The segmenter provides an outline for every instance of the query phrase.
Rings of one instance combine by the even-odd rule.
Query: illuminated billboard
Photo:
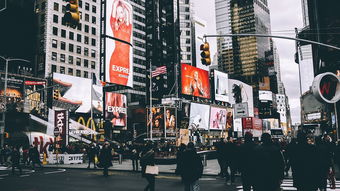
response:
[[[259,100],[268,101],[273,101],[273,93],[270,91],[264,91],[260,90],[259,93]]]
[[[248,107],[248,109],[249,117],[253,117],[254,115],[253,92],[252,88],[251,86],[240,81],[236,80],[229,79],[229,90],[230,94],[229,99],[230,104],[245,103],[247,103]]]
[[[133,10],[131,5],[128,1],[124,0],[107,0],[106,3],[106,24],[105,22],[106,30],[105,32],[107,37],[105,40],[106,47],[105,48],[105,81],[111,83],[132,87],[133,85],[133,61],[132,59],[133,47],[131,46],[132,42],[132,36],[133,26],[132,22],[133,16]],[[130,44],[125,43],[118,40],[112,39],[108,37],[112,37],[130,43]]]
[[[214,70],[214,84],[215,100],[226,102],[229,102],[229,90],[228,75],[227,73],[219,72],[221,71]]]
[[[211,106],[210,115],[210,130],[225,130],[226,126],[227,114],[227,109],[218,107],[215,107]]]
[[[148,131],[151,135],[152,132],[152,137],[155,138],[160,138],[165,136],[164,119],[164,107],[152,107],[151,111],[152,115],[152,121],[151,118],[150,111],[148,108],[147,117],[147,125]]]
[[[109,120],[112,124],[112,126],[117,127],[126,128],[127,126],[127,99],[125,95],[111,92],[106,92],[105,95],[105,120]]]
[[[25,81],[24,83],[24,87],[25,95],[28,95],[25,97],[24,106],[24,112],[29,113],[33,110],[39,113],[40,113],[43,108],[44,110],[44,92],[46,91],[38,91],[36,90],[41,90],[46,87],[46,82],[44,81]]]
[[[209,99],[211,97],[210,94],[210,90],[209,75],[208,71],[203,70],[186,64],[182,64],[181,66],[181,70],[182,90],[182,94],[205,98]]]
[[[165,108],[165,124],[166,136],[167,138],[172,137],[176,137],[176,108]]]
[[[208,130],[209,126],[209,120],[210,110],[210,106],[208,105],[193,103],[191,103],[190,111],[189,128],[190,129],[199,129]]]

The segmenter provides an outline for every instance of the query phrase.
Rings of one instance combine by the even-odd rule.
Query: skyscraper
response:
[[[192,54],[193,41],[192,40],[192,18],[192,7],[190,1],[191,0],[179,0],[179,13],[180,17],[179,21],[180,33],[180,45],[181,59],[181,63],[189,64],[191,65],[193,61]]]

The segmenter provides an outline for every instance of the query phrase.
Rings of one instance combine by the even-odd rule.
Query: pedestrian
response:
[[[292,153],[293,155],[293,150],[295,147],[297,143],[297,142],[296,138],[292,138],[289,144],[288,143],[284,152],[285,168],[285,176],[286,176],[290,175],[288,173],[291,167],[291,161],[290,163],[291,158],[290,160]]]
[[[93,164],[95,169],[96,167],[97,169],[95,161],[96,149],[94,145],[94,144],[91,143],[89,147],[87,148],[88,162],[88,167],[86,168],[90,168],[91,164],[92,161]]]
[[[203,173],[203,167],[202,162],[200,157],[197,153],[194,144],[195,143],[189,142],[186,149],[183,154],[183,166],[181,174],[182,180],[184,184],[185,191],[199,191],[200,189],[199,183],[198,181],[201,177]]]
[[[227,137],[227,142],[225,145],[223,154],[225,158],[225,168],[224,170],[226,181],[229,185],[228,181],[230,180],[231,181],[230,184],[233,184],[235,181],[235,176],[237,168],[237,147],[235,143],[233,142],[233,138],[231,137]],[[230,170],[230,173],[227,171]]]
[[[180,144],[182,145],[180,145],[178,150],[176,154],[176,167],[175,174],[180,175],[183,169],[183,154],[186,148],[186,145],[182,143]]]
[[[225,145],[226,145],[223,138],[221,138],[219,142],[216,143],[216,152],[218,163],[220,167],[220,173],[218,175],[222,177],[226,176],[225,175],[225,168],[226,164],[225,157],[226,159],[225,154],[224,149],[225,151]]]
[[[103,174],[106,178],[108,175],[108,168],[112,166],[112,149],[109,143],[110,142],[105,142],[101,150],[100,151],[99,157],[100,165],[103,169]]]
[[[3,160],[3,164],[6,165],[7,165],[8,161],[8,157],[10,156],[11,152],[11,150],[8,145],[5,145],[4,148],[3,147],[1,154],[2,152]]]
[[[305,132],[299,131],[297,135],[297,144],[291,149],[290,154],[290,162],[292,170],[293,182],[293,186],[297,188],[298,191],[316,191],[318,186],[317,175],[317,163],[321,162],[318,160],[317,153],[315,145],[308,144],[307,136]]]
[[[239,153],[238,157],[239,161],[239,169],[241,173],[241,176],[243,188],[244,191],[251,191],[251,187],[255,188],[254,187],[254,183],[253,180],[255,179],[254,174],[254,161],[255,149],[257,145],[253,142],[253,136],[251,133],[247,132],[244,137],[244,144],[241,145],[239,149]]]
[[[284,177],[284,160],[280,148],[275,145],[271,139],[271,135],[267,133],[263,133],[261,137],[262,144],[255,148],[254,161],[255,162],[254,167],[254,191],[278,191]]]
[[[41,169],[42,167],[42,165],[41,164],[39,150],[38,152],[37,146],[31,146],[31,148],[29,150],[29,156],[30,160],[32,163],[32,170],[35,170],[35,165],[37,164]]]
[[[142,154],[140,161],[140,163],[142,170],[142,177],[146,178],[146,179],[148,183],[146,187],[145,186],[144,191],[149,191],[147,190],[154,191],[155,189],[155,176],[156,175],[147,173],[146,170],[147,166],[154,166],[155,164],[155,154],[154,147],[152,143],[147,143],[147,144],[143,153]]]
[[[132,145],[131,152],[131,156],[133,171],[138,171],[139,169],[138,162],[139,164],[139,147],[138,149],[137,145]]]
[[[16,147],[14,147],[11,153],[12,170],[12,174],[15,174],[15,168],[18,168],[20,172],[20,176],[22,173],[22,169],[20,164],[20,160],[21,158],[20,153]]]

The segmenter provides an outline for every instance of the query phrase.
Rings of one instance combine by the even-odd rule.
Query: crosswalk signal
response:
[[[200,49],[202,51],[201,54],[201,62],[202,64],[207,66],[211,65],[210,51],[210,47],[208,42],[203,43],[205,44],[201,44]]]
[[[66,24],[76,27],[79,23],[80,19],[80,14],[78,9],[79,5],[79,4],[78,0],[67,0],[68,2],[68,4],[66,6],[66,12],[64,16],[64,17]]]
[[[60,94],[59,90],[53,90],[53,99],[58,100],[60,96]]]

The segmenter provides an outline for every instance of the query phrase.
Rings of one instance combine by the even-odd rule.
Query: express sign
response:
[[[340,98],[340,79],[335,74],[328,72],[326,73],[320,74],[314,78],[312,89],[314,96],[320,101],[328,103],[336,103]]]

